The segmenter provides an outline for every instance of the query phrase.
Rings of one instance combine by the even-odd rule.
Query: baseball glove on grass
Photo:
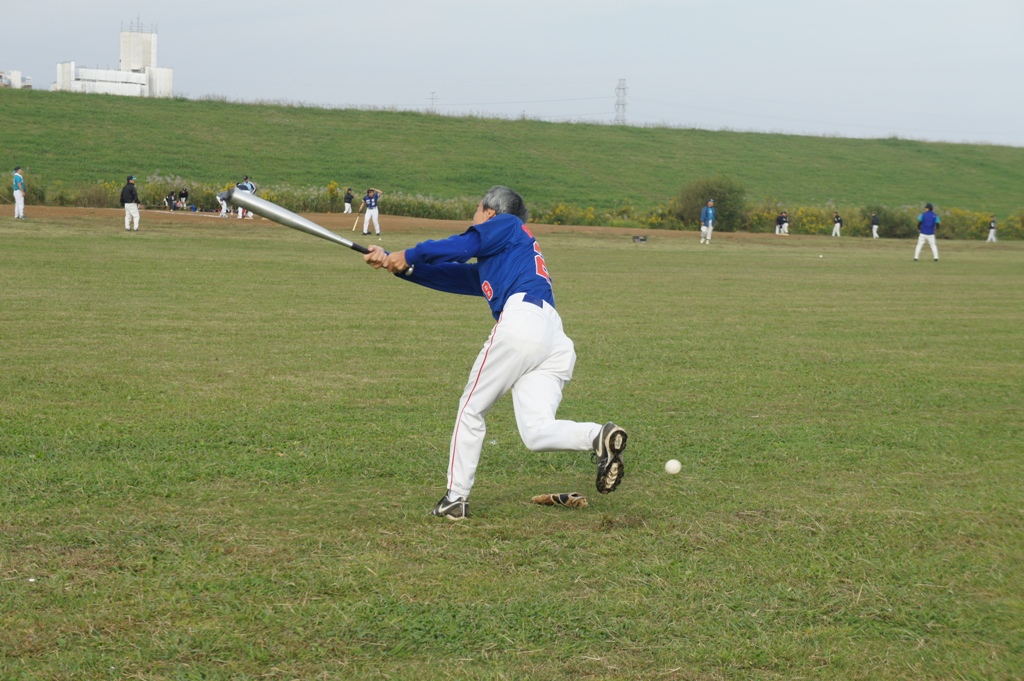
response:
[[[558,505],[573,508],[586,508],[588,505],[587,499],[583,496],[577,493],[561,493],[559,494],[543,494],[532,497],[531,501],[536,504],[545,505]]]

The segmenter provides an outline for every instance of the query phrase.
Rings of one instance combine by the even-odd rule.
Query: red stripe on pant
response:
[[[454,462],[457,449],[458,436],[461,425],[463,413],[470,402],[483,373],[491,347],[494,345],[494,340],[503,317],[502,313],[496,323],[489,340],[488,348],[481,363],[476,379],[465,403],[459,413],[455,430],[452,441],[452,450],[449,463],[448,490],[450,493],[453,482]]]

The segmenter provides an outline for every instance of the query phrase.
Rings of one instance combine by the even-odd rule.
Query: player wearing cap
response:
[[[844,223],[843,219],[840,216],[837,211],[834,211],[834,223],[833,230],[831,236],[834,237],[841,237],[841,229]]]
[[[134,219],[134,231],[138,231],[139,227],[139,206],[140,202],[135,184],[135,176],[128,175],[126,184],[122,189],[120,197],[120,202],[125,210],[125,230],[132,231],[132,222]]]
[[[352,203],[354,199],[354,196],[352,192],[352,188],[348,187],[344,196],[344,213],[349,214],[353,213],[352,207]]]
[[[997,241],[996,236],[997,222],[995,216],[992,216],[990,221],[988,238],[986,239],[986,243],[990,242],[994,243]]]
[[[876,212],[872,212],[871,219],[872,239],[878,239],[879,237],[878,231],[879,227],[879,219]]]
[[[935,234],[936,228],[940,222],[940,218],[933,211],[933,205],[930,203],[926,203],[925,207],[926,211],[918,216],[918,227],[920,232],[914,255],[914,262],[918,261],[919,255],[924,244],[928,243],[932,251],[934,257],[934,261],[938,263],[939,257],[935,239]]]
[[[25,219],[24,212],[25,184],[20,165],[14,168],[13,183],[13,195],[15,203],[15,213],[14,217],[17,219]]]
[[[363,197],[361,206],[359,212],[365,211],[366,215],[364,219],[362,235],[369,235],[369,225],[372,220],[374,224],[376,236],[380,237],[380,231],[378,205],[379,200],[383,193],[379,190],[371,187],[367,190],[367,194]]]
[[[566,336],[555,306],[550,276],[540,246],[524,222],[530,217],[521,196],[507,187],[494,186],[480,200],[469,230],[441,241],[425,241],[412,248],[390,254],[373,244],[364,260],[375,268],[385,267],[402,278],[439,291],[485,297],[497,321],[474,364],[462,396],[449,449],[447,491],[431,514],[459,520],[468,516],[468,503],[486,431],[484,417],[500,397],[511,390],[518,429],[525,446],[532,451],[593,451],[597,469],[597,490],[608,494],[616,488],[625,474],[621,456],[626,445],[627,433],[612,422],[604,424],[555,420],[564,385],[571,379],[576,357],[573,342]]]
[[[702,208],[701,215],[701,244],[710,244],[714,227],[716,223],[716,210],[714,206],[714,199],[708,201],[706,206]]]

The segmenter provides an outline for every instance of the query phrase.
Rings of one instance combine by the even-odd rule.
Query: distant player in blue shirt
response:
[[[15,202],[15,219],[25,219],[24,212],[25,182],[21,170],[21,166],[14,167],[13,186],[13,195]]]
[[[365,215],[362,234],[369,235],[369,225],[372,220],[374,225],[376,235],[380,238],[380,232],[378,202],[383,193],[378,189],[370,187],[363,198],[359,212],[365,211]]]
[[[932,251],[934,257],[934,261],[938,263],[939,257],[935,239],[935,231],[940,221],[939,217],[933,212],[933,207],[930,202],[925,205],[925,212],[918,216],[919,237],[915,251],[914,260],[916,262],[924,244],[928,243]]]
[[[364,260],[375,268],[385,268],[404,279],[440,291],[486,298],[496,323],[473,366],[460,402],[449,451],[447,492],[431,513],[452,519],[465,518],[486,431],[484,417],[499,398],[511,389],[519,434],[530,451],[593,451],[597,465],[597,490],[608,494],[617,487],[624,475],[622,455],[628,435],[618,425],[556,420],[564,386],[571,378],[576,357],[573,342],[565,334],[555,305],[550,276],[540,246],[525,223],[530,216],[521,196],[507,187],[495,186],[486,193],[476,209],[472,226],[463,233],[438,241],[425,241],[407,250],[390,253],[372,245]]]
[[[708,201],[706,206],[702,208],[701,215],[701,244],[710,243],[712,237],[712,233],[717,220],[716,219],[717,214],[714,205],[714,199]]]

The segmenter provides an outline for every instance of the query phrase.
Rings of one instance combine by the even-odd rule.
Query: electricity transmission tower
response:
[[[625,79],[619,79],[615,92],[617,97],[615,107],[616,113],[614,123],[618,125],[626,125],[626,120],[625,116],[626,108],[626,96],[627,88]]]

